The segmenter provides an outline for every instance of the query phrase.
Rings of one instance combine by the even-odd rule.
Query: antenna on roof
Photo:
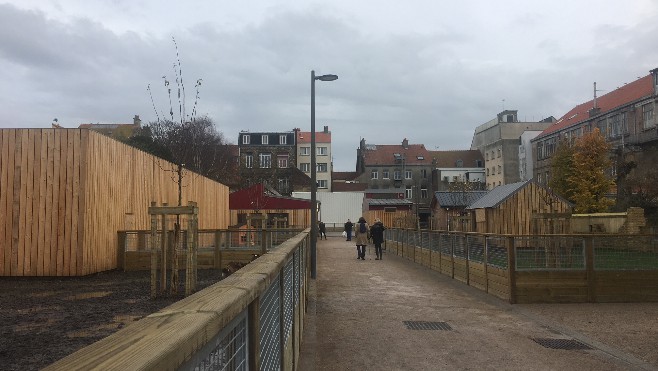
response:
[[[596,82],[594,82],[593,85],[594,98],[593,103],[594,106],[593,107],[594,109],[598,108],[597,105],[597,92],[601,91],[605,91],[604,90],[596,89]]]

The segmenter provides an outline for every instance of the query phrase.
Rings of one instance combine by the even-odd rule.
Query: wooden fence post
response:
[[[509,293],[509,300],[510,304],[516,304],[516,284],[515,275],[516,253],[514,245],[514,236],[508,236],[506,242],[507,253],[508,259],[508,271]]]
[[[488,276],[488,238],[485,234],[484,239],[484,253],[483,251],[484,267],[485,287],[485,292],[488,293],[488,286],[489,281]]]
[[[587,294],[588,302],[596,302],[595,278],[594,261],[593,236],[585,236],[585,259],[587,282]]]

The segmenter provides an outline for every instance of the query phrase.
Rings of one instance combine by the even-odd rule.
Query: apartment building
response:
[[[333,168],[331,146],[331,133],[328,126],[324,126],[323,132],[316,132],[315,136],[316,148],[316,168],[317,192],[332,192],[332,174]],[[311,177],[311,132],[303,132],[299,129],[295,129],[296,137],[297,166],[300,171]]]

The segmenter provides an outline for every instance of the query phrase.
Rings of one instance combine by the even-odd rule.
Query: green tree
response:
[[[568,180],[573,175],[573,167],[574,147],[570,145],[567,141],[561,141],[558,146],[552,157],[551,164],[551,177],[549,181],[549,187],[556,193],[573,203],[574,202],[572,190],[570,187]]]
[[[609,155],[611,147],[597,129],[593,131],[576,140],[573,149],[573,159],[572,170],[567,178],[568,188],[571,193],[571,199],[575,204],[574,211],[578,213],[591,213],[607,211],[615,202],[607,196],[615,185],[614,181],[606,172],[612,167]]]

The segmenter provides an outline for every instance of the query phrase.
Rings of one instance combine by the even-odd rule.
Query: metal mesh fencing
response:
[[[468,260],[477,262],[484,263],[485,251],[485,236],[479,235],[468,235],[466,239],[468,248],[467,250],[468,254]]]
[[[502,237],[496,237],[488,236],[486,239],[487,259],[487,263],[492,266],[499,267],[497,268],[507,269],[508,265],[508,251],[506,245],[506,239]]]
[[[440,251],[440,238],[441,234],[436,232],[432,232],[430,235],[430,242],[429,247],[431,251],[438,252]]]
[[[292,258],[285,266],[283,272],[283,311],[284,339],[284,343],[287,342],[292,330],[293,324],[293,316],[294,310],[293,299],[294,277],[293,271],[294,267],[294,262]]]
[[[454,235],[454,241],[453,256],[465,259],[467,258],[466,250],[467,240],[467,235],[463,235],[459,234],[461,235]]]
[[[599,270],[658,270],[658,237],[654,236],[606,236],[604,237],[593,237],[592,240],[594,255],[594,269]]]
[[[273,370],[279,370],[281,362],[280,324],[281,315],[280,306],[280,273],[279,273],[261,298],[259,315],[260,327],[260,337],[259,341],[260,347],[260,370],[268,371]]]
[[[453,248],[454,242],[454,235],[448,234],[440,234],[439,237],[439,244],[441,253],[448,255],[452,255]]]
[[[554,236],[526,236],[522,237],[515,237],[514,242],[514,246],[516,257],[516,270],[581,270],[585,268],[585,262],[584,239],[580,237]]]
[[[431,238],[432,236],[430,232],[425,231],[421,231],[420,233],[421,245],[420,243],[421,248],[426,249],[430,249],[431,243]]]
[[[242,371],[248,369],[247,352],[248,337],[247,328],[247,311],[245,310],[228,325],[198,352],[184,365],[179,370],[209,371],[226,371],[233,370]]]

